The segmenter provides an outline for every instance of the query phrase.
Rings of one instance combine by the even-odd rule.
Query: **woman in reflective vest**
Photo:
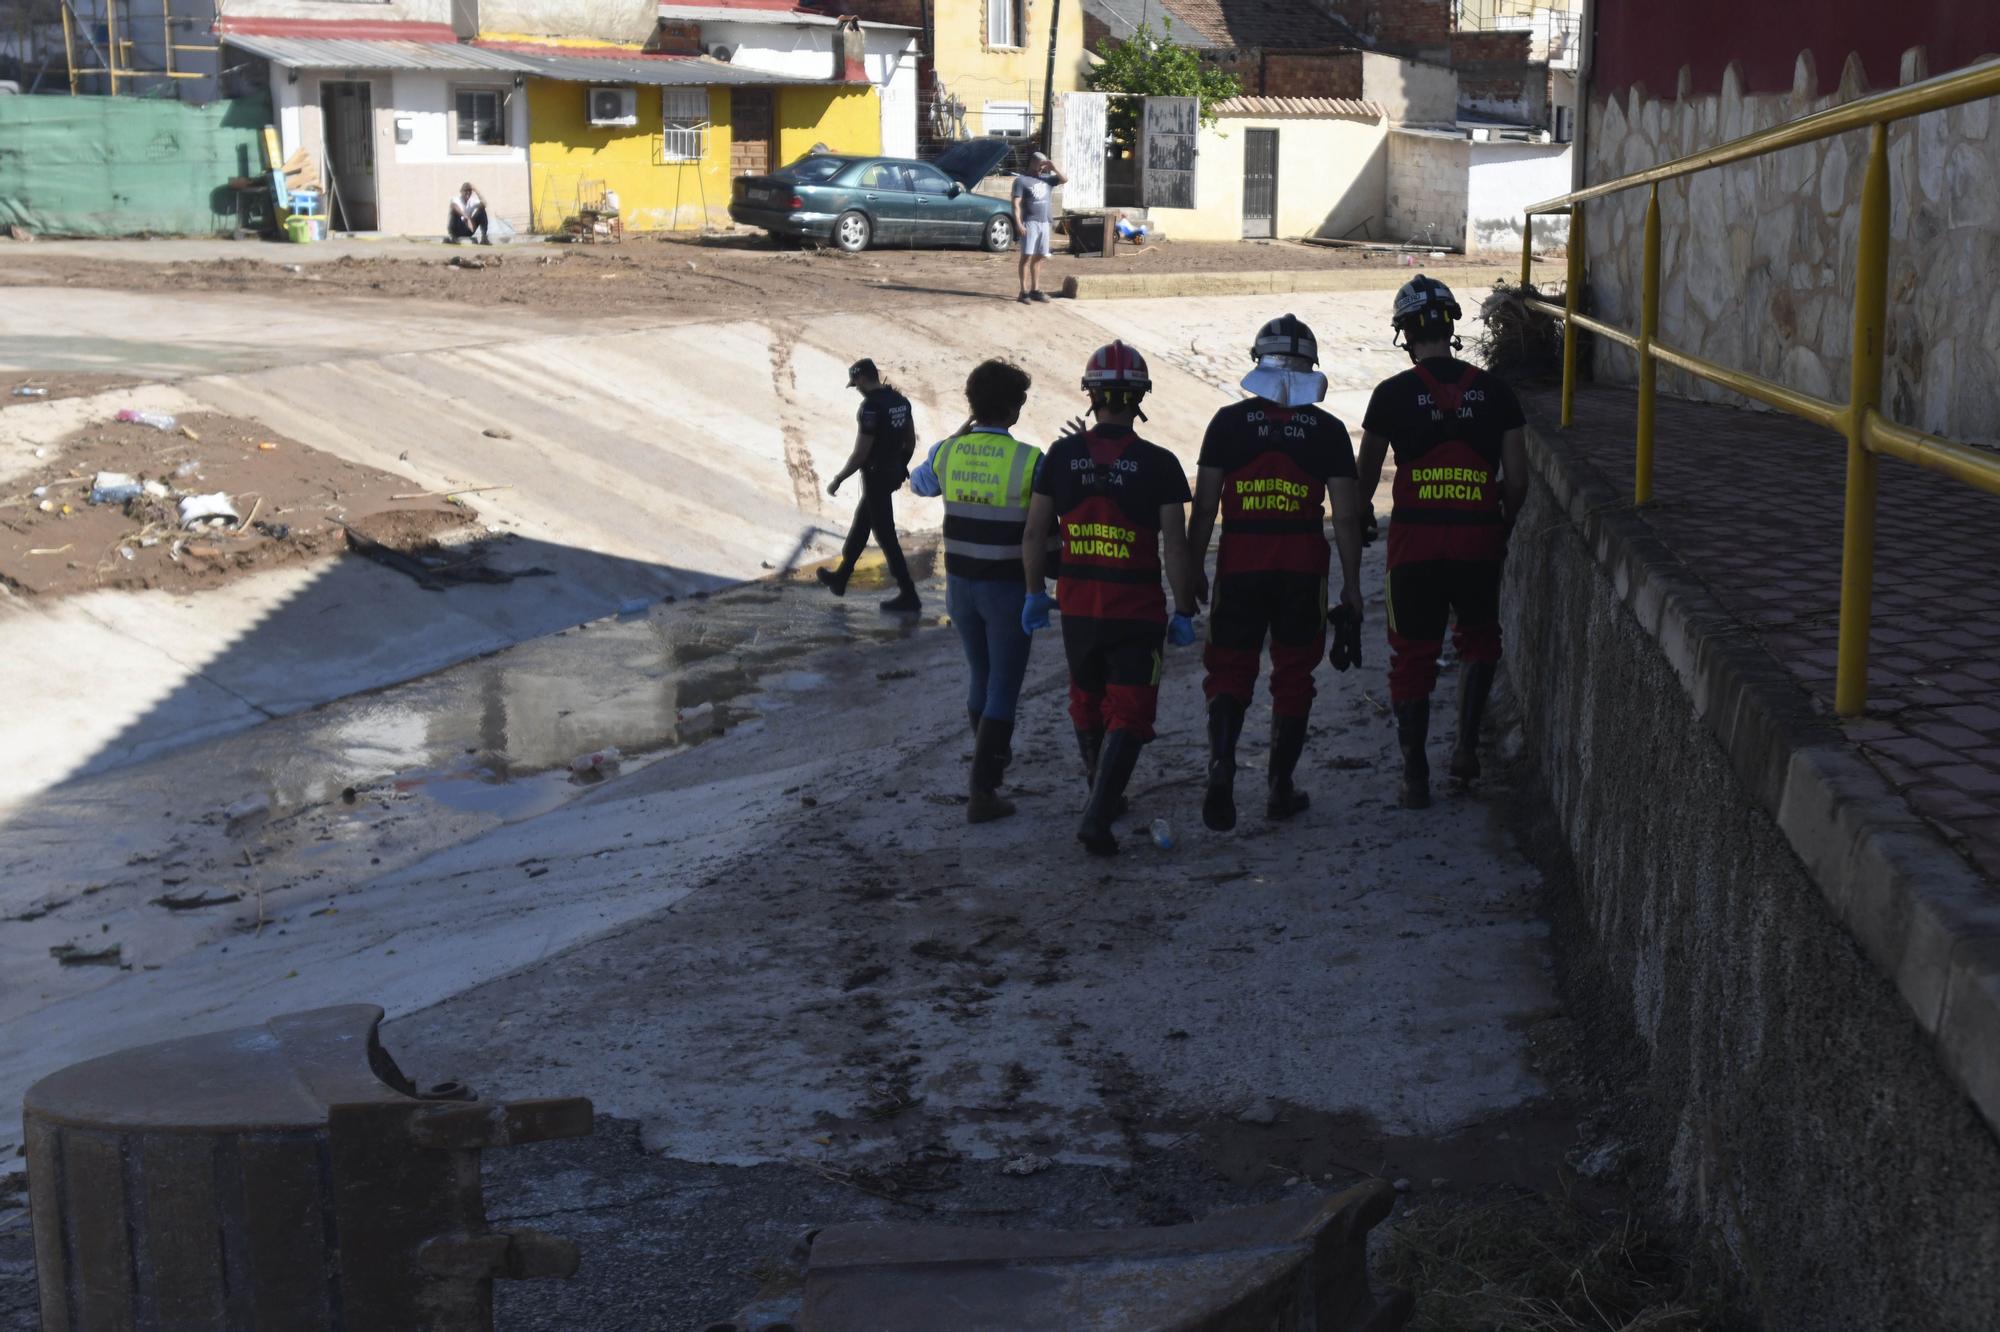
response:
[[[943,498],[948,612],[961,637],[970,670],[967,709],[975,741],[967,808],[968,822],[979,823],[1012,815],[1016,807],[996,793],[1011,757],[1011,735],[1031,640],[1021,624],[1025,582],[1021,543],[1041,451],[1008,433],[1021,414],[1032,381],[1024,370],[994,358],[981,363],[969,374],[965,389],[971,416],[963,431],[937,444],[911,477],[917,495]]]

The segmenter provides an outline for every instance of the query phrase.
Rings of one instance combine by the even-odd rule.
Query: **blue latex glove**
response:
[[[1167,634],[1167,640],[1173,647],[1188,647],[1196,642],[1196,634],[1191,617],[1177,613],[1170,618]]]
[[[1021,626],[1024,632],[1031,635],[1038,629],[1048,628],[1050,624],[1050,613],[1054,603],[1053,599],[1045,593],[1031,593],[1026,596],[1021,617]]]

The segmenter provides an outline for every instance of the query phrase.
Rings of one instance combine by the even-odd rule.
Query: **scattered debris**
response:
[[[503,428],[494,427],[483,430],[482,434],[488,438],[504,440],[510,440],[514,437],[511,432]]]
[[[407,501],[438,498],[446,498],[459,495],[513,489],[511,484],[456,487],[450,489],[425,492],[395,494],[390,497],[398,501]]]
[[[263,794],[256,794],[237,801],[226,808],[225,814],[230,830],[234,831],[268,815],[270,811],[270,798]]]
[[[502,584],[526,577],[551,576],[553,571],[538,566],[520,570],[499,570],[486,565],[479,553],[448,553],[436,548],[422,556],[405,553],[363,535],[354,525],[333,519],[346,533],[349,548],[355,553],[409,576],[426,590],[443,591],[453,584],[476,583]]]
[[[618,772],[623,756],[615,745],[584,754],[572,759],[569,765],[573,780],[584,782],[600,781]]]
[[[207,525],[222,525],[235,522],[240,516],[224,492],[185,496],[178,503],[179,522],[183,528],[195,528]]]
[[[877,672],[875,678],[879,681],[886,682],[914,678],[917,673],[913,669],[903,668],[899,668]]]
[[[713,734],[719,729],[720,721],[712,702],[706,702],[694,707],[678,710],[676,715],[678,737],[681,743],[690,743]]]
[[[35,236],[24,227],[17,225],[11,225],[8,229],[8,235],[11,240],[22,243],[34,242]]]
[[[187,895],[164,894],[151,900],[152,904],[173,911],[185,911],[232,904],[241,900],[242,894],[236,893],[210,895],[196,893]]]
[[[122,944],[114,943],[102,949],[90,949],[74,944],[55,945],[49,949],[50,956],[64,966],[122,966]]]
[[[1001,1168],[1001,1173],[1008,1176],[1023,1177],[1033,1175],[1052,1168],[1055,1163],[1049,1156],[1035,1154],[1024,1154],[1013,1158],[1004,1163]]]
[[[1237,1122],[1249,1125],[1266,1126],[1275,1124],[1278,1120],[1278,1111],[1274,1102],[1266,1098],[1261,1098],[1252,1102],[1236,1115]]]
[[[117,413],[115,419],[120,422],[144,425],[162,432],[171,432],[177,429],[179,423],[175,417],[170,414],[132,409],[124,409]]]
[[[258,450],[262,452],[273,452],[278,450],[279,446],[277,443],[270,441],[260,441],[257,446]]]
[[[1570,1154],[1569,1162],[1579,1175],[1591,1180],[1610,1181],[1621,1177],[1628,1172],[1635,1157],[1634,1150],[1624,1143],[1616,1140],[1608,1140],[1588,1150],[1579,1147]]]
[[[143,486],[138,478],[123,472],[102,471],[95,474],[89,494],[89,504],[122,504],[143,494]]]
[[[21,386],[12,390],[11,396],[18,398],[45,398],[49,396],[50,390],[44,387],[32,386]]]

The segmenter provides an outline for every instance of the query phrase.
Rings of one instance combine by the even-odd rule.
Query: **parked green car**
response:
[[[767,175],[737,177],[729,210],[734,222],[764,229],[776,236],[827,241],[843,251],[858,252],[876,246],[938,247],[975,246],[998,253],[1011,248],[1015,233],[1011,201],[973,193],[974,187],[997,168],[1014,144],[1004,138],[985,138],[959,142],[931,162],[891,157],[811,154]]]

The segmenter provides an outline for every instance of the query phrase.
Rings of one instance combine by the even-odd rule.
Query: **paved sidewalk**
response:
[[[2000,880],[2000,500],[1886,458],[1882,465],[1867,714],[1844,729],[1910,805],[1987,876]],[[1846,447],[1839,437],[1778,414],[1661,399],[1653,503],[1644,511],[1649,527],[1728,610],[1740,618],[1828,715],[1833,711]],[[1628,390],[1596,387],[1578,393],[1573,429],[1558,433],[1626,497],[1631,493],[1636,396]],[[1530,417],[1553,431],[1560,405],[1553,389],[1525,392]]]

